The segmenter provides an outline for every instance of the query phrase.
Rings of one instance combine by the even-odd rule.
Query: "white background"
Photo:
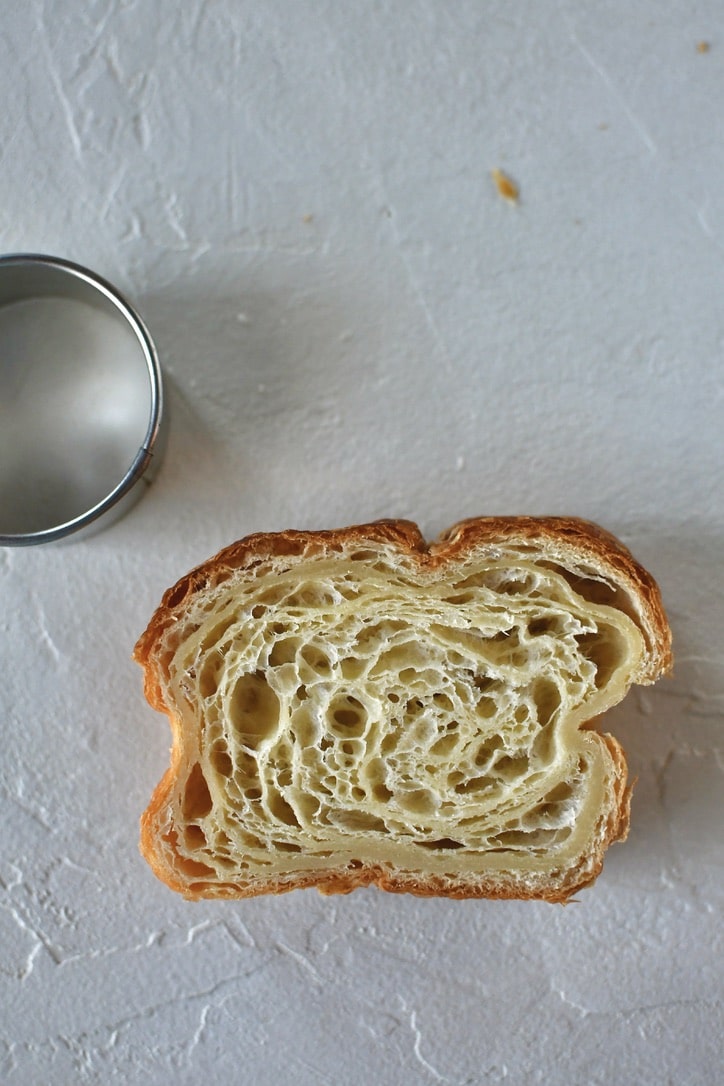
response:
[[[155,336],[168,381],[172,433],[162,472],[144,499],[124,521],[88,541],[0,553],[0,819],[0,1081],[23,1086],[84,1083],[429,1084],[715,1083],[721,1078],[723,955],[724,469],[724,10],[719,0],[506,2],[463,0],[98,0],[0,1],[0,233],[3,251],[44,251],[82,262],[111,279],[136,303]],[[185,903],[156,881],[136,850],[138,818],[167,763],[168,725],[145,705],[131,650],[164,589],[196,562],[251,530],[339,526],[382,516],[412,517],[430,537],[464,515],[515,513],[577,513],[617,532],[660,581],[675,634],[676,677],[632,696],[608,718],[638,777],[629,842],[611,850],[601,879],[573,905],[418,900],[367,890],[334,900],[310,891],[240,903]],[[521,186],[517,207],[500,198],[489,174],[500,166]]]

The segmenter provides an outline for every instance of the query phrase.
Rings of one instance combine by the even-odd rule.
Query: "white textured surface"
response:
[[[121,523],[91,540],[33,551],[0,551],[2,655],[0,805],[0,1079],[11,1084],[204,1082],[313,1084],[714,1083],[722,1074],[724,850],[723,750],[724,338],[724,14],[720,1],[540,3],[194,0],[4,3],[0,25],[0,225],[3,249],[49,251],[87,264],[125,289],[150,323],[169,379],[172,430],[165,468],[144,501]],[[382,515],[411,516],[431,535],[466,514],[520,511],[588,515],[620,534],[660,580],[675,631],[676,678],[630,699],[610,716],[638,777],[629,842],[612,850],[600,881],[573,906],[424,901],[367,891],[334,901],[309,892],[239,904],[186,904],[155,881],[136,852],[137,819],[167,762],[167,724],[146,708],[129,651],[164,588],[191,565],[248,530],[335,526]],[[519,207],[500,200],[488,172],[499,165],[521,185]]]

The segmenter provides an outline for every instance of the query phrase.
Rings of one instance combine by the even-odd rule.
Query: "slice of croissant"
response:
[[[159,878],[189,898],[242,897],[314,886],[325,892],[345,892],[367,885],[424,895],[564,900],[597,877],[607,845],[627,835],[630,799],[623,751],[614,738],[592,729],[590,722],[622,699],[632,683],[650,684],[671,667],[671,636],[656,584],[617,540],[596,526],[576,519],[519,517],[464,520],[428,546],[413,523],[391,520],[339,530],[253,535],[234,544],[188,574],[167,592],[135,650],[151,706],[169,715],[173,734],[171,763],[142,819],[141,850]]]

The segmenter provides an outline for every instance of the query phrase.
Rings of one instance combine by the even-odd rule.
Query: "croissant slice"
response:
[[[334,531],[257,534],[237,542],[188,574],[167,592],[135,649],[150,704],[169,716],[173,734],[171,763],[142,819],[141,849],[158,877],[188,898],[233,898],[315,886],[324,892],[345,892],[367,885],[420,895],[563,900],[597,878],[607,846],[627,835],[630,797],[624,753],[614,738],[597,730],[599,716],[622,699],[633,683],[650,684],[671,667],[671,636],[656,584],[617,540],[591,523],[569,518],[520,518],[464,520],[429,546],[413,523],[391,520]]]

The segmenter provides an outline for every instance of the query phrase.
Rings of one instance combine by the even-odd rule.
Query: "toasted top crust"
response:
[[[145,668],[145,694],[151,706],[169,715],[174,738],[171,767],[158,787],[142,823],[142,850],[158,875],[173,888],[191,897],[235,897],[315,885],[326,892],[343,892],[372,882],[385,889],[460,897],[529,897],[560,902],[597,876],[607,844],[624,837],[628,826],[629,790],[625,787],[626,764],[618,744],[610,736],[596,736],[596,756],[604,759],[601,810],[588,845],[569,870],[527,870],[524,879],[505,869],[468,874],[461,860],[418,870],[389,858],[376,861],[367,847],[359,861],[349,856],[308,870],[293,863],[287,873],[276,871],[267,877],[212,877],[208,848],[200,861],[177,844],[185,825],[184,804],[196,766],[203,720],[180,706],[172,675],[174,654],[197,601],[206,599],[227,582],[258,580],[286,573],[305,563],[341,558],[352,563],[371,562],[383,552],[389,561],[417,571],[422,584],[463,574],[472,563],[535,563],[572,587],[577,596],[601,614],[608,608],[619,613],[643,648],[631,652],[625,681],[597,705],[600,712],[621,698],[630,682],[650,684],[671,667],[671,635],[656,583],[619,541],[598,526],[575,518],[473,518],[457,524],[428,546],[414,523],[393,519],[332,531],[292,531],[251,535],[229,546],[184,576],[168,591],[135,648],[134,658]]]

